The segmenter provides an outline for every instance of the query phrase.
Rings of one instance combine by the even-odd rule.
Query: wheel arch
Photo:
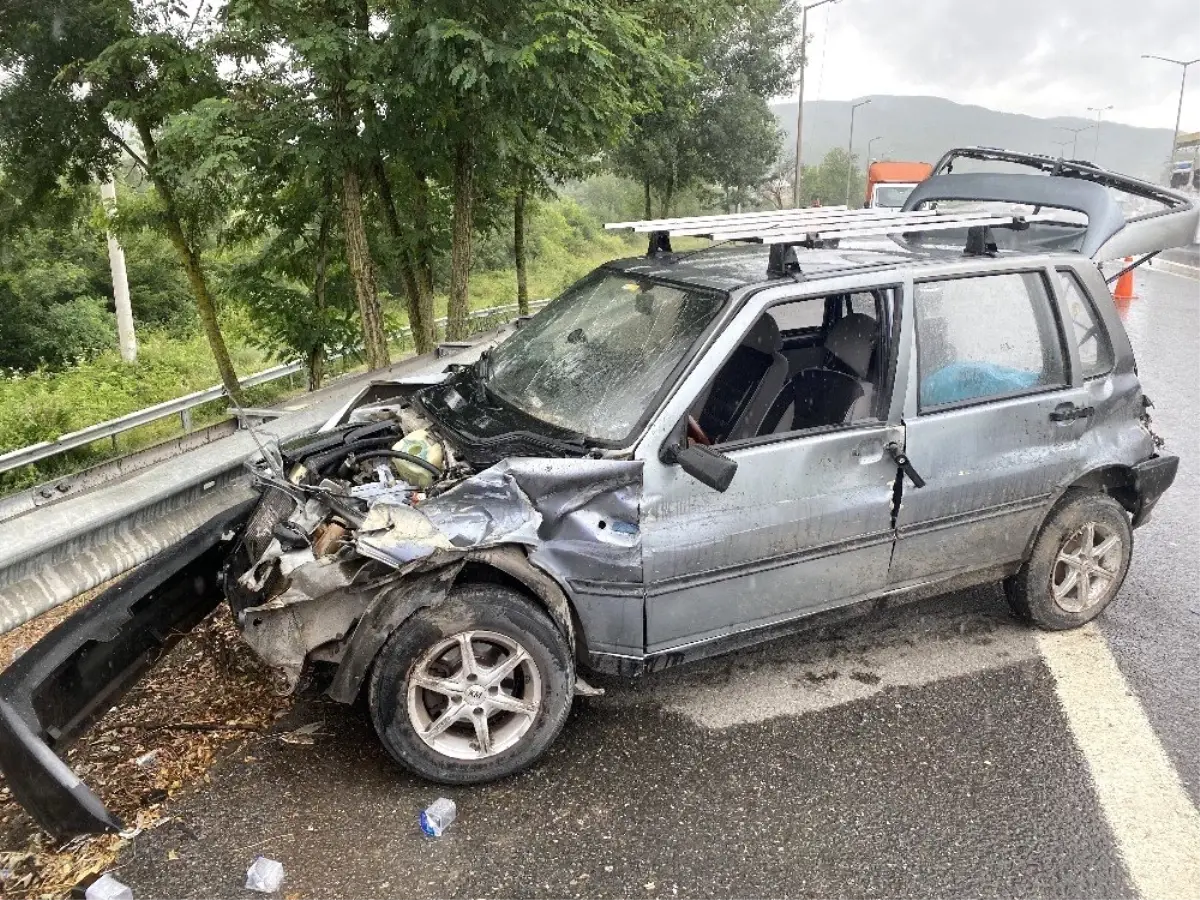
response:
[[[1131,516],[1136,513],[1138,506],[1135,471],[1131,466],[1120,464],[1112,464],[1092,469],[1072,482],[1062,487],[1029,537],[1022,559],[1027,561],[1037,539],[1047,523],[1057,510],[1081,494],[1098,493],[1114,497]]]
[[[523,549],[515,546],[503,546],[472,551],[449,565],[434,571],[416,574],[405,580],[408,590],[383,595],[363,613],[355,627],[327,693],[330,698],[345,703],[353,703],[368,679],[375,660],[387,639],[419,610],[441,604],[455,586],[463,584],[499,584],[516,590],[545,611],[565,636],[577,659],[586,654],[586,645],[577,615],[565,591],[551,576],[532,564]]]

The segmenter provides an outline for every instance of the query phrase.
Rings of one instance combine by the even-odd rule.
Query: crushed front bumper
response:
[[[122,830],[122,824],[58,756],[172,647],[220,603],[219,571],[234,538],[256,504],[254,499],[226,510],[189,535],[182,542],[152,558],[117,585],[99,595],[17,659],[0,676],[0,767],[14,796],[45,830],[57,837]]]

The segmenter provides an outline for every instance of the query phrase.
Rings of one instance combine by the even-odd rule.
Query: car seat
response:
[[[759,426],[771,405],[787,384],[788,362],[782,351],[782,337],[774,318],[765,314],[756,323],[720,370],[714,379],[698,420],[699,425],[714,444],[727,442],[754,436],[759,433]]]
[[[801,371],[783,389],[762,421],[758,434],[769,434],[852,422],[872,415],[875,396],[875,371],[877,367],[878,323],[873,317],[862,313],[853,313],[840,319],[832,326],[824,344],[826,359],[822,366]]]

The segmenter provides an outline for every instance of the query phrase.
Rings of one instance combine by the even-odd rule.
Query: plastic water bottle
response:
[[[420,814],[420,827],[425,835],[436,838],[442,836],[456,818],[456,806],[453,800],[445,798],[439,798]]]
[[[253,862],[247,871],[245,888],[264,893],[274,893],[282,883],[284,875],[283,865],[279,862],[259,855]]]
[[[133,900],[132,890],[126,885],[120,882],[110,874],[105,873],[88,886],[85,892],[85,900]]]

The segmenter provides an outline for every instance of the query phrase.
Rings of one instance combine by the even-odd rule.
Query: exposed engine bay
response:
[[[371,659],[394,627],[415,609],[440,601],[466,562],[480,561],[514,576],[536,594],[569,636],[573,628],[566,595],[558,583],[578,574],[641,581],[639,532],[640,464],[618,460],[529,458],[505,459],[486,467],[445,439],[417,404],[404,395],[377,399],[368,392],[337,427],[279,449],[264,447],[264,456],[252,468],[263,495],[223,573],[224,592],[245,639],[280,674],[282,690],[295,691],[303,675],[322,665],[337,672],[328,692],[335,700],[352,701]]]

